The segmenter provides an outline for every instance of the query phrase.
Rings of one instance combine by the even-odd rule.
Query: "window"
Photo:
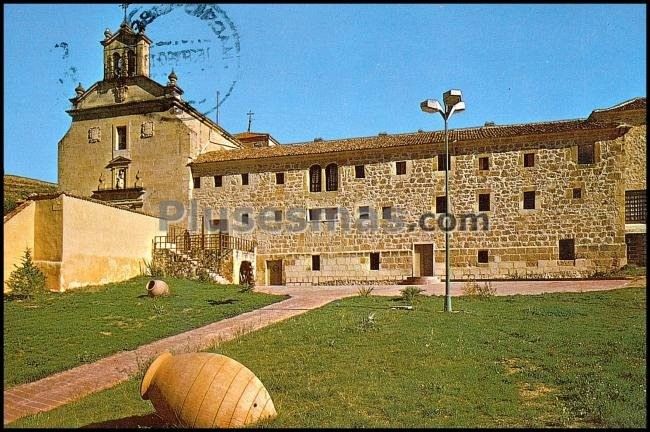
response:
[[[275,210],[274,213],[274,220],[277,222],[281,222],[282,220],[282,211],[280,210]]]
[[[368,206],[360,206],[359,209],[359,219],[361,219],[366,220],[370,218],[370,207]]]
[[[122,61],[121,57],[118,53],[114,53],[113,56],[113,77],[117,78],[118,76],[119,78],[122,74]]]
[[[524,156],[524,167],[534,167],[535,163],[535,154],[533,153],[525,153]]]
[[[356,165],[355,168],[355,178],[365,178],[365,166],[363,165]]]
[[[536,207],[535,191],[525,191],[524,194],[523,208],[526,209],[535,209]]]
[[[325,220],[331,221],[333,220],[337,220],[338,218],[338,208],[326,208],[325,211]]]
[[[482,193],[484,194],[479,194],[479,211],[490,211],[490,194],[488,193]]]
[[[319,165],[315,165],[310,168],[309,172],[310,178],[310,192],[321,192],[321,168]]]
[[[117,149],[120,150],[126,150],[127,148],[127,130],[126,126],[118,126],[117,128],[116,126],[117,142]]]
[[[480,157],[479,160],[479,170],[489,170],[489,157]]]
[[[586,144],[578,145],[578,164],[593,164],[595,159],[594,154],[594,143],[590,144]]]
[[[321,220],[321,214],[323,209],[321,208],[312,208],[314,209],[309,209],[309,220],[312,221],[317,221]]]
[[[241,217],[241,223],[247,225],[248,225],[249,221],[249,214],[245,213],[243,213]]]
[[[646,190],[631,190],[625,192],[625,223],[646,223],[647,205]]]
[[[446,213],[447,206],[446,201],[446,196],[437,196],[436,199],[436,213]]]
[[[382,207],[382,218],[385,219],[392,219],[392,207]]]
[[[320,271],[320,255],[312,255],[312,271]]]
[[[276,184],[284,184],[285,182],[285,177],[283,172],[281,172],[275,174],[276,180]]]
[[[330,164],[325,168],[326,182],[326,191],[336,191],[338,188],[338,168],[336,164]]]
[[[323,220],[328,221],[334,221],[338,219],[338,208],[334,207],[335,208],[317,208],[309,209],[309,221],[321,221]],[[322,219],[324,215],[325,219]]]
[[[573,188],[572,193],[573,200],[574,199],[578,199],[582,198],[582,189],[580,188]]]
[[[370,270],[379,270],[380,260],[380,253],[370,253]]]
[[[437,166],[438,171],[444,171],[447,165],[445,162],[445,155],[440,153],[437,157],[438,164],[438,168]],[[449,170],[451,170],[451,155],[449,154],[447,158],[447,160],[449,163]]]
[[[222,187],[222,176],[220,175],[215,175],[214,177],[214,181],[215,187]]]
[[[214,219],[210,221],[210,229],[213,230],[217,230],[217,229],[221,232],[226,232],[227,230],[227,219]]]
[[[575,260],[575,243],[574,239],[560,239],[559,242],[559,260]]]
[[[400,162],[396,162],[396,175],[405,175],[406,173],[406,162],[404,161],[398,161]]]
[[[241,174],[242,181],[242,185],[248,185],[249,183],[249,174],[247,173],[243,174]]]
[[[200,179],[200,177],[193,177],[193,187],[196,189],[200,188],[201,184]]]
[[[488,263],[488,250],[478,250],[478,263]]]
[[[135,53],[131,50],[129,50],[128,53],[127,58],[127,62],[128,76],[134,76],[136,72],[136,57]]]

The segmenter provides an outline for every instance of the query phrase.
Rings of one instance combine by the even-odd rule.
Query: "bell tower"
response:
[[[135,32],[129,24],[125,12],[125,17],[118,31],[114,34],[107,28],[104,33],[105,38],[101,43],[104,48],[104,81],[112,80],[136,76],[142,76],[149,77],[150,73],[149,52],[152,41],[141,31]]]

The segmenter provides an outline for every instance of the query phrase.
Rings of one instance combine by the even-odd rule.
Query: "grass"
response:
[[[176,334],[249,311],[283,299],[285,297],[258,293],[241,293],[237,285],[223,286],[180,279],[165,278],[170,287],[171,296],[153,299],[147,296],[145,287],[150,277],[137,277],[129,281],[59,293],[44,293],[36,296],[33,301],[4,301],[4,384],[5,388],[21,383],[33,381],[46,376],[87,362],[91,362],[122,350],[128,350],[158,339]]]
[[[645,289],[629,288],[610,291],[482,298],[462,297],[454,299],[455,314],[442,313],[442,298],[423,296],[414,311],[392,310],[394,297],[351,297],[217,346],[214,351],[238,360],[255,372],[269,391],[280,416],[264,427],[539,427],[552,426],[591,427],[643,427],[646,423],[646,298]],[[141,426],[152,420],[153,405],[139,398],[137,378],[58,409],[22,419],[9,426],[26,427],[78,427],[86,425]]]

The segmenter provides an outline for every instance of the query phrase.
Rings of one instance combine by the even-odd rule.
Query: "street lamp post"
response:
[[[421,110],[427,113],[440,113],[444,120],[445,144],[445,200],[446,204],[445,215],[445,296],[444,312],[452,312],[450,289],[450,271],[449,248],[450,199],[448,185],[448,173],[450,160],[449,156],[448,139],[448,120],[455,112],[461,112],[465,110],[465,104],[462,100],[462,94],[460,90],[449,90],[443,94],[444,109],[437,100],[428,99],[420,103]]]

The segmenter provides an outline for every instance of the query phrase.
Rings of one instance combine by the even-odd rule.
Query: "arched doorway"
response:
[[[249,261],[242,261],[240,265],[239,276],[239,281],[240,285],[254,285],[254,277],[252,265]]]

